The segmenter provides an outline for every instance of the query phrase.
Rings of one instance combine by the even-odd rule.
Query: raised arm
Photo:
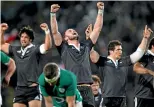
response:
[[[55,4],[51,5],[50,19],[51,29],[54,41],[56,46],[60,46],[62,42],[62,37],[58,30],[58,26],[56,18],[56,13],[59,9],[61,7],[57,4]]]
[[[51,48],[52,42],[51,38],[50,31],[47,24],[45,23],[43,23],[40,25],[41,29],[45,31],[45,36],[46,34],[45,39],[44,45],[43,43],[40,47],[41,54],[42,53],[44,53]]]
[[[154,76],[154,71],[150,70],[146,68],[144,68],[144,66],[140,63],[138,62],[134,64],[133,71],[139,74],[149,74],[153,76]]]
[[[153,32],[149,27],[148,29],[146,24],[145,29],[143,33],[143,38],[138,48],[135,52],[130,55],[130,56],[132,63],[135,63],[136,62],[143,56],[147,46],[148,42],[149,39],[152,32]]]
[[[97,5],[98,9],[98,13],[94,26],[93,30],[90,36],[91,41],[92,39],[93,44],[95,44],[98,38],[102,28],[103,24],[103,17],[104,7],[104,3],[102,2],[98,2]]]
[[[8,25],[6,23],[2,23],[0,26],[0,32],[1,30],[0,34],[1,32],[0,37],[1,40],[0,41],[1,42],[0,46],[0,50],[1,50],[6,53],[10,52],[9,51],[9,45],[11,44],[5,43],[4,38],[4,34],[7,29],[8,29]]]

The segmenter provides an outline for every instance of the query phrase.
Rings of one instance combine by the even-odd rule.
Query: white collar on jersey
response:
[[[33,46],[34,46],[32,43],[30,44],[25,48],[23,50],[21,46],[22,57],[23,56],[24,56],[27,50],[28,49],[32,47]]]
[[[152,54],[150,55],[154,56],[154,53],[150,50],[148,50],[147,53]]]
[[[107,58],[113,61],[116,67],[118,66],[118,60],[115,61],[112,57],[108,56]]]
[[[70,43],[70,44],[67,45],[72,45],[73,46],[79,51],[80,51],[80,42],[77,47],[76,45],[75,47],[75,45]]]

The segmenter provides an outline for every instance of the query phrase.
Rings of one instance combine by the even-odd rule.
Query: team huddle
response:
[[[122,57],[122,43],[118,40],[114,40],[110,41],[107,48],[108,50],[108,56],[102,56],[98,54],[99,53],[92,48],[96,43],[102,29],[103,24],[104,4],[103,2],[97,2],[98,13],[92,30],[92,23],[88,26],[85,32],[86,36],[86,40],[83,42],[79,41],[79,34],[73,29],[67,29],[63,36],[58,30],[58,26],[56,16],[56,14],[61,7],[57,4],[51,5],[50,15],[50,19],[51,31],[46,23],[42,23],[40,27],[45,33],[45,40],[43,44],[39,45],[35,45],[32,43],[35,37],[33,29],[29,26],[26,26],[20,29],[19,35],[21,46],[14,46],[4,42],[4,34],[8,27],[7,23],[1,23],[0,27],[1,29],[1,45],[0,49],[1,57],[1,62],[7,65],[8,69],[4,78],[2,82],[2,86],[9,86],[10,79],[14,72],[17,71],[17,84],[13,101],[13,107],[42,107],[42,98],[44,99],[46,107],[127,107],[126,94],[126,89],[128,70],[129,66],[133,65],[133,71],[137,74],[135,88],[134,98],[136,107],[154,107],[154,37],[150,37],[153,32],[147,25],[143,31],[143,37],[141,42],[135,52],[128,56]],[[39,63],[41,55],[47,53],[49,49],[52,49],[52,39],[61,57],[63,64],[64,62],[65,69],[60,68],[59,65],[53,62],[47,63],[43,68],[43,72],[38,72],[39,68]],[[91,67],[90,62],[94,63],[100,68],[101,72],[99,77],[92,75]],[[101,82],[104,84],[100,87]]]

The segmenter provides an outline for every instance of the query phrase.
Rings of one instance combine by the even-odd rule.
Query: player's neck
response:
[[[68,42],[69,45],[73,44],[74,45],[77,47],[79,47],[79,41],[77,40],[72,40]]]

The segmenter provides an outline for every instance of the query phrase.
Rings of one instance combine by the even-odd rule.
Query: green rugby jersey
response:
[[[76,77],[72,72],[62,69],[60,71],[60,77],[56,84],[57,85],[51,86],[46,82],[44,77],[44,73],[41,74],[39,78],[39,84],[41,92],[43,96],[51,96],[53,101],[53,105],[56,107],[67,107],[66,98],[68,96],[74,96],[75,94],[76,98],[76,102],[78,102],[82,101],[82,98],[78,90],[77,89],[77,82]]]
[[[10,60],[10,57],[5,54],[4,52],[0,51],[1,57],[1,62],[4,64],[8,64]]]

